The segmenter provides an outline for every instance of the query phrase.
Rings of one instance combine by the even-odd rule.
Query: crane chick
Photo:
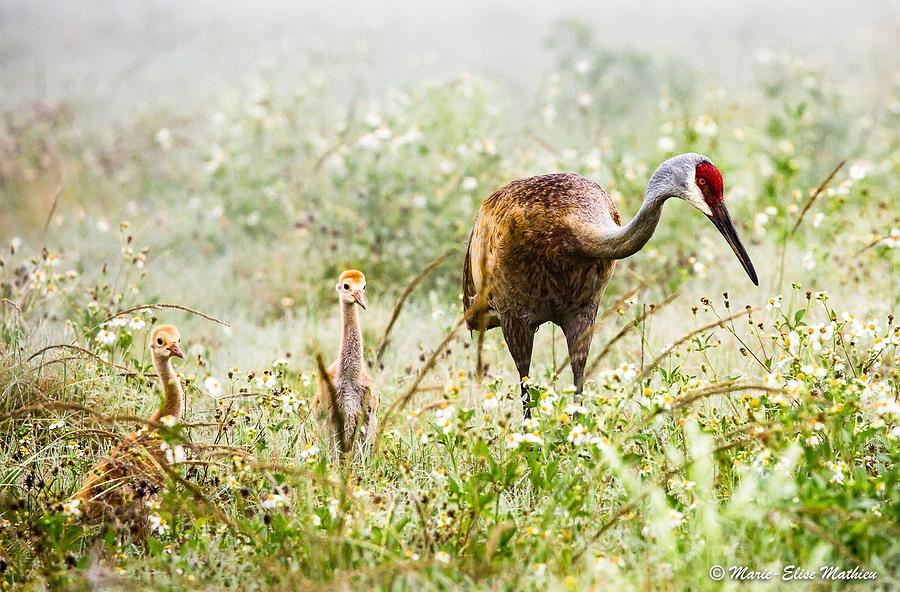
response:
[[[325,408],[335,442],[341,451],[350,451],[358,433],[364,434],[366,443],[371,443],[377,428],[378,397],[371,388],[371,380],[365,368],[363,357],[363,342],[357,312],[357,306],[365,310],[367,306],[364,295],[366,279],[362,272],[355,270],[345,270],[339,277],[335,287],[339,299],[341,314],[341,339],[338,357],[328,369],[326,375],[319,378],[319,386],[314,402],[314,407],[320,410]]]
[[[108,515],[120,520],[132,521],[143,516],[145,503],[151,497],[162,487],[164,471],[161,466],[175,461],[179,455],[160,438],[156,431],[146,426],[125,436],[120,444],[113,448],[106,457],[93,468],[74,497],[82,507],[86,517],[93,519]],[[162,403],[149,419],[153,422],[179,421],[184,416],[185,400],[184,392],[172,363],[172,358],[185,358],[180,345],[180,334],[174,325],[159,325],[151,331],[149,349],[163,392]]]

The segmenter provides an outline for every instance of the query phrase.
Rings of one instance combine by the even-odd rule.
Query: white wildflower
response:
[[[799,350],[800,342],[800,336],[796,331],[792,331],[783,337],[783,341],[785,346],[792,355],[796,356]]]
[[[164,452],[166,460],[169,464],[176,464],[185,462],[187,460],[187,456],[183,446],[179,445],[171,446],[166,442],[164,442],[160,445],[160,449]]]
[[[319,452],[319,447],[314,443],[309,443],[304,446],[300,453],[300,457],[305,460],[314,459]]]
[[[576,97],[576,102],[579,107],[586,108],[590,106],[593,101],[593,97],[589,93],[585,92],[580,92]]]
[[[388,127],[384,126],[380,126],[371,133],[376,139],[380,141],[384,141],[390,139],[393,133]]]
[[[173,140],[171,131],[166,127],[164,127],[156,132],[155,139],[156,143],[165,151],[167,151],[171,149],[173,145]]]
[[[634,379],[637,375],[637,370],[635,366],[626,362],[621,365],[616,371],[616,375],[623,381],[626,382]]]
[[[718,126],[714,119],[708,115],[702,115],[695,121],[694,130],[700,135],[706,137],[715,137],[718,132]]]
[[[810,270],[814,269],[816,265],[816,261],[812,252],[808,251],[805,255],[803,259],[802,263],[805,269]]]
[[[288,415],[297,413],[302,404],[302,402],[295,394],[292,390],[289,390],[276,397],[280,404],[280,408],[281,412]]]
[[[565,411],[569,416],[588,413],[588,409],[582,405],[577,403],[571,403],[566,406]]]
[[[218,398],[222,393],[222,385],[220,381],[216,378],[212,376],[208,376],[204,382],[204,386],[208,394],[214,398]]]
[[[842,461],[838,461],[834,462],[830,462],[829,467],[832,472],[832,476],[829,482],[843,485],[845,482],[844,470],[846,469],[846,464]]]
[[[371,133],[366,133],[360,137],[357,141],[356,145],[362,148],[369,150],[374,150],[378,149],[380,145],[380,141],[375,134]]]
[[[496,391],[488,390],[485,394],[482,405],[485,410],[489,410],[497,408],[499,403]]]
[[[506,438],[506,449],[517,449],[524,440],[523,434],[519,433],[509,433]]]
[[[153,513],[148,516],[148,520],[149,524],[151,530],[159,534],[162,534],[169,530],[169,525],[165,518],[156,513]]]
[[[888,236],[883,239],[883,244],[888,247],[893,249],[900,248],[900,228],[893,228]]]
[[[585,444],[590,439],[590,435],[581,424],[576,424],[569,433],[566,439],[575,446],[579,447]]]
[[[225,163],[226,157],[225,153],[221,146],[215,144],[210,149],[210,156],[205,165],[205,169],[206,173],[212,175],[219,171]]]
[[[763,212],[759,212],[754,215],[753,222],[754,228],[757,235],[763,235],[765,232],[765,228],[769,221],[769,216]]]
[[[524,441],[538,446],[542,446],[544,442],[540,435],[536,432],[526,432],[523,436]]]
[[[419,142],[424,138],[423,134],[417,127],[413,127],[395,138],[394,143],[399,146],[402,146]]]
[[[708,270],[705,264],[700,261],[695,261],[693,264],[693,270],[696,275],[702,279],[706,279]]]
[[[763,378],[763,385],[768,388],[773,389],[777,389],[782,387],[783,383],[782,376],[778,373],[767,373]]]
[[[81,499],[71,499],[64,503],[62,507],[62,511],[66,516],[77,517],[81,516],[81,511],[80,507]]]
[[[102,329],[97,333],[97,338],[100,343],[106,346],[110,346],[116,342],[117,338],[116,334],[113,333],[106,329]]]
[[[602,556],[598,556],[594,558],[593,565],[594,570],[598,572],[614,574],[623,566],[623,561],[620,557],[616,556],[609,558]]]
[[[264,388],[271,389],[277,387],[277,382],[276,378],[273,374],[268,372],[265,372],[256,378],[256,385],[260,388]]]
[[[676,147],[676,143],[674,139],[670,136],[661,136],[657,141],[657,149],[666,154],[674,152]]]
[[[868,168],[865,163],[858,162],[850,166],[849,172],[849,177],[854,181],[859,181],[865,178],[868,172]]]
[[[555,108],[552,104],[547,104],[541,111],[541,115],[545,123],[550,123],[554,121],[557,116],[557,112]]]
[[[289,502],[289,498],[281,493],[268,493],[261,502],[261,506],[265,509],[275,509],[287,506]]]

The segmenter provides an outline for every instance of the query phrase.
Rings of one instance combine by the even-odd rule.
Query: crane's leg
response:
[[[597,313],[597,308],[593,307],[579,313],[567,322],[562,328],[566,338],[576,392],[580,395],[583,389],[584,371],[593,335],[593,326]]]
[[[507,346],[516,365],[521,382],[529,374],[535,333],[535,329],[527,324],[517,319],[510,319],[508,315],[501,320],[501,326]],[[526,385],[521,384],[521,396],[525,417],[529,418],[532,414],[529,405],[530,399]]]

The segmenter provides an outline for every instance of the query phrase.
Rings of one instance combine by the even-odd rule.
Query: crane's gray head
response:
[[[758,286],[758,278],[752,263],[738,235],[724,202],[724,185],[722,175],[708,157],[694,153],[686,153],[671,158],[663,162],[653,174],[648,185],[646,195],[648,199],[665,199],[669,197],[676,197],[685,201],[706,215],[713,223],[731,247],[754,284]]]

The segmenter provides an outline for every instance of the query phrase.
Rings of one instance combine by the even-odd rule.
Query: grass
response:
[[[65,109],[9,112],[0,146],[0,226],[10,237],[0,268],[0,514],[0,580],[5,588],[487,589],[720,589],[707,575],[715,564],[760,570],[831,565],[877,572],[875,588],[898,586],[900,332],[892,313],[898,304],[897,117],[888,95],[861,100],[828,75],[785,55],[760,64],[753,92],[688,88],[667,77],[671,65],[653,56],[602,49],[589,34],[560,29],[552,43],[559,64],[524,126],[517,118],[515,93],[472,76],[403,89],[349,110],[321,87],[287,90],[261,76],[210,110],[209,120],[168,120],[163,114],[101,138],[82,128]],[[729,206],[763,280],[755,289],[713,227],[681,203],[668,205],[656,235],[644,251],[620,265],[605,297],[582,398],[572,393],[561,332],[542,327],[529,387],[538,407],[533,420],[523,423],[514,368],[497,331],[483,339],[484,379],[476,379],[477,340],[460,329],[459,281],[464,242],[483,196],[514,177],[573,169],[607,186],[626,219],[636,211],[646,178],[671,150],[709,153],[725,174]],[[188,414],[181,424],[151,426],[188,460],[170,466],[146,537],[82,520],[69,501],[90,467],[159,404],[145,339],[156,321],[178,324],[189,356],[178,368],[188,391]],[[358,267],[368,275],[370,305],[362,320],[370,371],[382,400],[378,446],[368,459],[338,463],[310,409],[319,353],[328,359],[337,349],[339,320],[333,280],[344,267]],[[841,588],[818,572],[817,580],[794,582],[799,588]],[[759,589],[779,589],[778,577]]]

